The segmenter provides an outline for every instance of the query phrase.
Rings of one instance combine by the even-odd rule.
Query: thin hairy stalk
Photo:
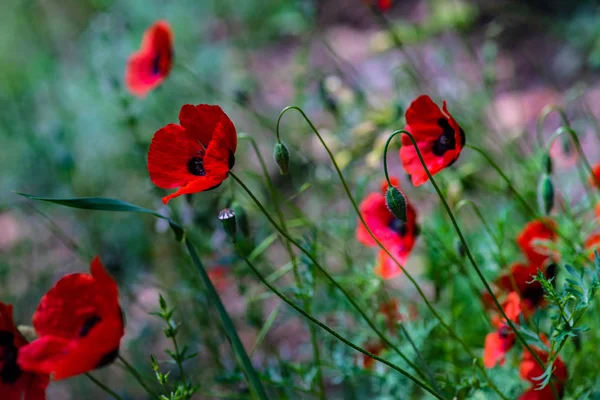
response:
[[[352,195],[348,185],[337,163],[333,154],[324,141],[317,129],[303,111],[303,110],[296,106],[290,106],[283,109],[277,121],[277,140],[279,141],[279,126],[283,115],[288,111],[293,109],[300,113],[316,135],[327,152],[341,182],[347,197],[350,201],[357,216],[371,237],[376,243],[394,262],[398,266],[413,285],[429,310],[451,336],[458,341],[471,358],[479,359],[471,350],[470,348],[454,331],[442,318],[427,298],[424,292],[411,274],[399,262],[374,234],[366,222],[360,210],[356,201]],[[477,361],[477,366],[486,378],[490,386],[501,398],[506,400],[506,398],[495,385],[487,373],[484,367]],[[389,138],[384,150],[386,150],[389,143]],[[384,156],[384,165],[388,164]],[[389,178],[386,172],[386,176],[389,185]]]
[[[187,235],[184,240],[187,249],[194,265],[197,269],[204,284],[207,294],[208,299],[213,303],[220,317],[224,330],[235,353],[246,375],[251,389],[256,397],[261,400],[268,400],[268,397],[239,337],[234,325],[209,277],[203,265],[198,256],[195,248]]]
[[[281,299],[304,317],[348,346],[384,364],[397,371],[412,381],[418,386],[429,393],[437,399],[444,399],[444,397],[436,392],[424,383],[419,380],[406,371],[394,364],[362,348],[339,334],[327,325],[318,320],[308,313],[268,282],[249,259],[246,257],[237,244],[235,244],[238,253],[243,259],[260,281]]]
[[[123,400],[120,396],[107,386],[97,379],[92,375],[89,373],[85,373],[86,376],[99,387],[109,395],[115,399],[116,400]]]
[[[264,159],[254,139],[248,135],[239,135],[240,138],[249,140],[259,161],[268,190],[280,224],[284,232],[289,235],[288,228],[277,195]],[[316,378],[319,386],[320,394],[319,399],[325,400],[325,388],[322,370],[320,363],[320,356],[318,343],[314,326],[309,323],[308,325],[314,361],[317,369],[317,374]],[[298,270],[297,258],[288,239],[284,236],[280,236],[285,248],[289,255],[296,284],[299,289],[303,290],[304,286]],[[303,306],[310,311],[312,299],[303,299]]]
[[[362,317],[369,326],[380,338],[384,342],[391,348],[418,373],[423,374],[400,350],[396,345],[391,342],[362,309],[350,294],[338,281],[334,279],[310,252],[305,249],[302,245],[283,230],[271,216],[263,205],[246,185],[234,174],[230,170],[229,174],[246,192],[277,231],[284,236],[296,247],[309,258],[312,262],[332,285],[338,289],[354,308]]]
[[[393,133],[388,140],[400,133],[404,133],[408,136],[427,175],[439,197],[464,248],[466,254],[469,260],[487,291],[490,295],[500,313],[514,332],[521,343],[530,351],[536,362],[545,371],[545,366],[543,362],[535,352],[530,347],[526,340],[518,330],[516,326],[506,314],[502,306],[499,302],[476,262],[470,250],[468,245],[451,209],[439,187],[430,172],[423,158],[420,150],[412,134],[404,130],[400,130]]]
[[[120,355],[119,354],[118,358],[123,364],[125,368],[135,379],[144,389],[150,396],[154,398],[158,398],[157,394],[147,386],[142,377],[135,367],[134,367],[125,359]]]

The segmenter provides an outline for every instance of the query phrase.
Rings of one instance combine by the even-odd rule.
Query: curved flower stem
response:
[[[262,283],[266,286],[282,300],[307,319],[350,347],[382,363],[399,372],[436,398],[439,399],[445,399],[444,397],[410,374],[406,371],[392,363],[370,352],[355,344],[339,334],[327,325],[321,322],[308,313],[268,282],[265,278],[244,254],[236,243],[235,245],[238,253]]]
[[[427,175],[439,197],[463,246],[466,254],[469,260],[483,284],[485,288],[491,296],[497,308],[503,317],[514,332],[519,340],[530,352],[540,367],[545,371],[545,365],[536,353],[530,347],[526,340],[518,330],[516,326],[508,317],[492,290],[476,262],[461,231],[449,205],[426,165],[416,141],[411,133],[406,131],[395,131],[391,137],[392,137],[399,133],[405,133],[409,138]]]
[[[421,376],[422,373],[400,350],[396,345],[392,343],[367,315],[350,294],[343,287],[340,283],[333,278],[311,253],[304,248],[301,244],[284,231],[270,215],[263,205],[255,196],[249,188],[234,174],[230,170],[229,174],[246,192],[252,199],[276,230],[310,259],[311,261],[334,287],[336,287],[358,312],[369,326],[377,335],[384,342],[391,348]]]
[[[122,400],[122,398],[116,393],[111,389],[103,383],[97,379],[90,373],[85,373],[86,376],[99,387],[109,395],[113,397],[116,400]]]
[[[477,204],[473,201],[469,199],[461,199],[454,208],[454,212],[455,212],[457,216],[459,212],[468,205],[470,205],[484,227],[485,229],[493,240],[500,251],[502,245],[501,241],[495,235],[493,231],[485,219],[482,213]]]
[[[144,389],[150,396],[154,398],[158,398],[157,394],[147,386],[142,377],[135,367],[134,367],[125,359],[120,355],[118,355],[118,359],[122,362],[125,368],[135,379]]]
[[[546,148],[549,153],[551,147],[553,143],[558,137],[564,133],[568,133],[575,144],[579,156],[583,161],[584,165],[586,169],[589,173],[592,181],[594,181],[599,188],[600,186],[600,180],[596,178],[592,167],[583,150],[577,135],[574,130],[567,125],[558,128],[549,139],[546,145]]]
[[[252,136],[240,134],[237,138],[242,139],[248,139],[252,146],[259,161],[268,190],[280,224],[284,232],[289,235],[287,224],[278,200],[278,197],[265,162],[256,142]],[[308,326],[313,353],[313,357],[317,370],[316,378],[318,383],[320,392],[319,397],[321,400],[325,400],[325,388],[321,364],[318,342],[314,325],[309,323]],[[296,256],[287,237],[281,235],[284,246],[289,255],[292,266],[293,274],[298,288],[302,290],[303,286],[302,280],[299,274],[297,260]],[[312,299],[303,299],[303,306],[310,312],[312,304]]]
[[[364,218],[356,202],[351,193],[347,183],[331,151],[322,138],[318,131],[303,111],[303,110],[296,106],[290,106],[283,109],[277,121],[277,138],[280,142],[279,127],[282,116],[288,111],[294,109],[300,113],[316,135],[327,152],[337,173],[346,194],[352,205],[354,210],[360,221],[371,237],[377,244],[396,264],[400,268],[401,268],[406,276],[411,282],[430,311],[450,335],[461,344],[470,357],[477,358],[468,346],[442,318],[432,305],[419,285],[414,278],[398,261],[373,233]],[[506,398],[502,393],[495,385],[481,364],[478,361],[476,364],[487,379],[490,386],[502,399],[506,400]]]
[[[502,178],[506,183],[513,194],[526,210],[531,218],[540,220],[548,228],[557,234],[571,249],[576,254],[578,253],[577,248],[570,239],[563,234],[558,228],[553,226],[543,219],[538,213],[524,198],[516,189],[510,180],[502,170],[485,151],[476,146],[467,144],[464,146],[476,151],[485,158],[488,163]],[[586,260],[582,263],[589,263],[591,260]]]
[[[544,147],[543,134],[543,126],[546,119],[552,112],[558,113],[565,127],[570,128],[570,124],[565,112],[562,108],[557,105],[553,104],[547,104],[542,110],[536,122],[536,136],[539,147]]]
[[[207,297],[212,302],[218,313],[220,318],[226,335],[246,375],[251,389],[256,397],[261,400],[268,400],[268,397],[257,374],[237,333],[235,327],[224,306],[221,301],[219,296],[211,282],[207,273],[197,254],[196,250],[189,238],[186,235],[184,242],[194,265],[197,269],[207,291]]]

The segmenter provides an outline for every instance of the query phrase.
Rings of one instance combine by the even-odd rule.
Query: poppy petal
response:
[[[486,368],[493,368],[496,364],[503,365],[505,361],[506,354],[512,347],[514,340],[508,337],[504,337],[497,331],[486,335],[484,347],[483,363]]]
[[[190,136],[202,143],[205,148],[208,146],[216,131],[224,133],[219,138],[219,143],[235,153],[237,141],[235,129],[231,120],[218,105],[209,105],[205,104],[195,105],[187,104],[182,107],[179,115],[180,123],[187,131]]]

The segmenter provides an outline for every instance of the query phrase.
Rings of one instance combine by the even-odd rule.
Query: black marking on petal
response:
[[[228,168],[231,170],[235,164],[235,156],[233,152],[234,151],[229,150],[228,164]]]
[[[542,301],[544,296],[544,292],[542,286],[537,282],[532,283],[534,284],[529,284],[522,293],[522,298],[530,301],[532,306],[538,306]]]
[[[22,374],[23,372],[17,363],[18,350],[14,343],[14,333],[9,331],[0,331],[0,365],[2,366],[0,370],[0,382],[10,384],[16,382]]]
[[[504,325],[503,325],[499,328],[498,332],[499,336],[504,339],[508,338],[509,334],[510,334],[511,330],[508,326]]]
[[[96,315],[92,315],[85,320],[84,323],[79,332],[79,337],[84,337],[88,335],[92,328],[96,325],[101,321],[100,317]]]
[[[444,155],[447,151],[456,149],[456,142],[454,129],[451,126],[447,118],[439,118],[437,122],[443,131],[437,140],[433,143],[432,150],[433,154],[440,157]],[[464,133],[461,134],[461,141],[464,136]]]
[[[95,369],[101,368],[110,364],[114,362],[118,356],[119,354],[119,347],[117,347],[117,348],[103,355],[103,356],[99,361],[95,367]]]
[[[203,157],[192,157],[187,163],[187,169],[190,174],[197,176],[205,176],[206,172],[204,168]]]
[[[161,60],[162,56],[161,52],[157,52],[152,61],[152,74],[155,75],[159,75],[161,74],[161,70],[160,68],[161,64]]]
[[[389,228],[403,237],[408,233],[408,228],[406,224],[407,223],[405,223],[399,219],[395,218],[393,218],[388,224]]]

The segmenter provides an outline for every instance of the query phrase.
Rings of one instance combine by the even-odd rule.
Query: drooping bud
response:
[[[224,229],[227,234],[234,243],[236,240],[236,223],[235,212],[230,208],[225,208],[219,212],[218,218],[223,224]]]
[[[552,160],[549,154],[548,153],[544,153],[543,160],[543,165],[542,163],[545,172],[547,175],[551,175],[553,170],[553,165]]]
[[[543,174],[540,179],[537,190],[538,204],[541,212],[545,215],[549,215],[554,205],[554,188],[551,180],[548,174]]]
[[[407,221],[407,211],[406,200],[404,196],[396,187],[390,186],[386,193],[386,204],[390,212],[397,218],[406,223]]]
[[[283,143],[279,142],[275,145],[274,152],[274,158],[279,168],[282,175],[286,175],[288,173],[289,161],[289,153],[286,147]]]

